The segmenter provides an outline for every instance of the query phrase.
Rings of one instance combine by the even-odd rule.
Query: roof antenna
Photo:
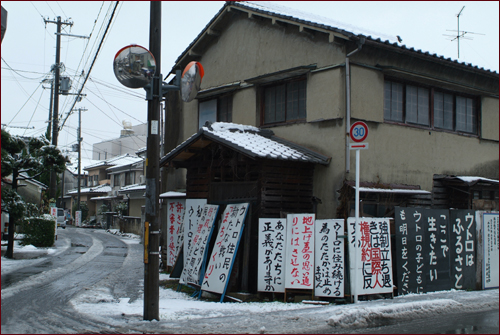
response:
[[[452,37],[450,41],[458,40],[457,41],[457,58],[459,58],[460,53],[460,40],[461,38],[469,40],[472,40],[472,37],[465,37],[466,33],[467,34],[486,35],[485,34],[477,33],[466,31],[460,31],[460,23],[459,25],[460,16],[465,7],[464,5],[457,15],[457,26],[456,35],[447,35],[443,34],[443,36]],[[446,31],[451,31],[455,32],[455,30],[448,30]]]

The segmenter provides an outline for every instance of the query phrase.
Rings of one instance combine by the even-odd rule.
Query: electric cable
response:
[[[69,110],[70,110],[65,119],[60,127],[61,130],[67,119],[71,114],[75,105],[78,100],[78,98],[81,94],[85,85],[86,81],[87,81],[99,53],[103,44],[104,38],[106,35],[108,31],[112,21],[118,5],[119,1],[117,1],[110,18],[102,39],[94,58],[89,70],[86,74],[85,80],[84,81],[75,99],[73,104]]]

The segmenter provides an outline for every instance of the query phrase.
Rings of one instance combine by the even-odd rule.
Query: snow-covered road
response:
[[[70,306],[84,318],[96,324],[106,325],[104,332],[129,333],[312,333],[327,329],[334,333],[352,332],[357,328],[364,328],[375,325],[381,320],[407,320],[451,313],[488,311],[499,307],[499,289],[469,292],[459,291],[446,291],[417,295],[410,295],[383,300],[361,301],[355,304],[321,306],[299,303],[266,302],[260,303],[223,303],[204,301],[193,298],[187,294],[160,287],[160,321],[143,321],[143,303],[142,280],[134,284],[130,282],[130,270],[141,275],[143,268],[138,237],[131,236],[127,237],[119,238],[128,245],[128,251],[122,266],[75,294],[69,301]],[[17,271],[25,264],[32,264],[35,260],[7,260],[2,257],[2,275]],[[36,277],[22,282],[27,287],[37,287]],[[17,293],[11,289],[2,290],[2,308],[4,308],[4,293],[9,296]],[[168,275],[161,274],[160,281],[170,280]],[[52,278],[53,274],[49,273],[40,278]],[[65,332],[72,332],[66,328]]]

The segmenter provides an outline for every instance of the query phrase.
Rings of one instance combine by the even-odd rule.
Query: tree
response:
[[[1,133],[1,169],[2,175],[7,176],[12,175],[11,190],[4,190],[2,187],[2,211],[9,212],[9,222],[8,231],[9,233],[7,250],[5,255],[8,259],[13,257],[14,235],[16,222],[26,213],[26,205],[22,199],[17,193],[18,183],[19,180],[25,180],[34,179],[40,175],[46,170],[51,168],[58,173],[64,172],[67,160],[62,154],[59,149],[49,143],[43,136],[39,138],[23,137],[24,138],[13,136],[2,128]]]

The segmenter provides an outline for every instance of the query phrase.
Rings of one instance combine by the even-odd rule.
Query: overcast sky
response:
[[[1,78],[1,123],[10,125],[6,129],[13,134],[38,136],[46,132],[51,89],[42,89],[41,81],[49,76],[51,66],[55,63],[56,24],[44,22],[44,18],[53,21],[58,15],[73,22],[72,26],[63,26],[63,33],[82,36],[92,35],[89,40],[77,37],[61,36],[61,61],[66,68],[62,75],[73,78],[74,89],[84,80],[80,76],[83,68],[87,73],[116,2],[78,1],[43,2],[39,1],[2,1],[2,5],[8,12],[7,29],[1,48],[2,63]],[[478,1],[431,2],[279,1],[280,5],[322,16],[354,26],[392,36],[399,35],[403,40],[401,44],[418,49],[457,59],[457,42],[444,35],[456,35],[458,14],[464,5],[460,18],[460,31],[466,31],[471,40],[460,39],[460,62],[465,62],[494,71],[499,72],[499,1],[484,2]],[[88,95],[75,106],[88,109],[82,116],[83,157],[91,158],[92,144],[118,137],[124,120],[130,120],[134,126],[147,121],[147,105],[144,89],[128,89],[119,84],[112,71],[113,58],[118,50],[127,45],[136,44],[149,48],[149,1],[126,1],[119,3],[114,19],[83,92]],[[162,4],[162,51],[161,68],[163,76],[169,72],[177,58],[224,5],[224,1],[178,2],[169,1]],[[59,136],[58,145],[63,150],[70,150],[75,143],[78,124],[78,112],[68,118]],[[59,111],[64,120],[74,100],[74,96],[60,96]],[[35,127],[35,129],[18,129],[11,126]],[[210,69],[205,68],[205,75],[210,75]]]

